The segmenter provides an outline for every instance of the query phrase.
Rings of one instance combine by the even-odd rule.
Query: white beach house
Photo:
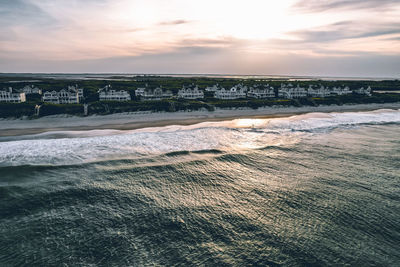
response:
[[[268,84],[266,85],[255,85],[248,90],[247,95],[248,97],[253,98],[263,99],[266,98],[273,98],[275,97],[275,93],[274,88],[268,85]]]
[[[27,85],[20,90],[26,94],[26,95],[33,94],[42,94],[42,90],[37,87],[33,85]]]
[[[203,91],[199,89],[197,85],[191,84],[193,85],[186,86],[184,85],[178,92],[178,98],[189,99],[199,99],[204,98],[204,93]]]
[[[57,91],[53,90],[54,91],[45,91],[42,97],[42,101],[45,102],[59,104],[59,95]]]
[[[79,97],[78,92],[77,90],[63,89],[59,91],[52,90],[54,91],[48,91],[44,92],[42,97],[42,101],[45,102],[56,104],[78,104],[79,102]]]
[[[329,88],[325,88],[324,86],[320,86],[319,88],[313,87],[311,84],[307,90],[308,96],[313,97],[317,97],[322,98],[327,97],[331,95]]]
[[[5,90],[0,91],[0,102],[10,102],[15,103],[26,102],[26,96],[24,92],[20,93],[13,92],[13,90],[10,86],[8,89],[3,89]]]
[[[216,85],[206,87],[205,90],[205,91],[210,92],[215,92],[221,89],[221,88],[219,84],[214,84]]]
[[[84,89],[80,88],[79,89],[77,85],[73,86],[68,86],[68,91],[76,91],[78,92],[78,96],[80,103],[83,100],[84,96]]]
[[[128,91],[124,90],[114,90],[111,85],[108,85],[103,88],[99,89],[98,94],[99,92],[99,100],[102,101],[121,101],[119,102],[126,101],[130,101],[131,99],[131,97]]]
[[[278,97],[284,98],[288,99],[299,98],[307,97],[307,90],[304,88],[297,85],[297,87],[293,87],[293,85],[292,84],[284,85],[286,84],[281,84],[281,88],[279,88],[278,93]]]
[[[372,90],[370,86],[369,85],[366,89],[363,87],[362,87],[358,89],[352,91],[357,94],[361,94],[369,96],[373,95],[371,94]]]
[[[235,86],[228,90],[224,89],[226,88],[221,88],[215,92],[215,98],[220,99],[227,100],[234,99],[245,98],[246,97],[246,93],[245,89],[248,89],[241,86]]]
[[[148,84],[146,84],[145,87],[141,87],[136,89],[135,92],[135,96],[139,98],[145,95],[145,92],[148,87]]]
[[[144,88],[139,88],[135,91],[135,95],[138,97],[140,97],[140,100],[146,101],[155,100],[159,100],[163,99],[170,98],[173,96],[172,92],[168,90],[163,90],[161,86],[154,89],[150,88],[146,85],[146,87]]]
[[[351,94],[352,92],[348,86],[345,87],[333,87],[331,91],[330,90],[331,94],[332,95],[344,95]]]
[[[241,83],[234,86],[235,87],[237,88],[237,90],[241,90],[246,93],[248,93],[246,92],[250,89],[245,85],[244,85]]]

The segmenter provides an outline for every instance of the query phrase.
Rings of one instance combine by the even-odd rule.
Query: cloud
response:
[[[396,36],[398,37],[394,37],[386,38],[386,40],[393,41],[400,41],[400,36]]]
[[[347,39],[355,39],[373,37],[377,37],[387,35],[396,34],[400,34],[400,23],[378,23],[371,25],[367,24],[369,23],[359,22],[344,21],[317,28],[313,30],[301,30],[289,33],[292,35],[300,38],[302,42],[314,42],[319,43],[328,42]]]
[[[43,26],[54,25],[57,21],[56,19],[39,7],[32,2],[27,0],[15,0],[11,1],[5,0],[0,0],[0,21],[3,26],[27,25],[34,26]]]
[[[330,10],[342,10],[377,9],[389,9],[395,6],[399,6],[399,0],[301,0],[292,7],[296,10],[307,12],[318,12]]]
[[[174,20],[172,21],[167,21],[161,22],[157,25],[165,26],[178,25],[190,23],[190,21],[184,20]]]
[[[400,1],[374,0],[337,0],[325,1],[301,0],[296,3],[297,14],[288,15],[292,0],[288,0],[281,13],[274,14],[264,13],[254,17],[254,12],[243,12],[243,8],[248,6],[245,1],[238,1],[230,16],[220,16],[227,6],[221,3],[210,10],[215,1],[198,2],[195,7],[187,1],[179,0],[166,5],[160,0],[142,1],[135,0],[0,0],[0,71],[19,71],[102,72],[190,72],[281,74],[303,74],[302,69],[312,72],[310,65],[316,73],[322,70],[317,64],[323,64],[323,58],[329,66],[340,66],[340,60],[351,66],[366,70],[374,69],[378,73],[389,68],[381,60],[385,59],[392,63],[389,53],[396,58],[400,55],[399,48],[400,22],[396,13],[400,10]],[[376,59],[383,66],[381,70],[369,64],[367,59]],[[260,0],[266,8],[257,8],[262,11],[275,5]],[[375,12],[375,8],[385,8],[392,11]],[[352,66],[348,61],[348,57],[356,61]],[[335,74],[335,70],[326,68],[327,72]],[[360,61],[370,67],[362,68]],[[269,15],[273,19],[263,21]],[[332,13],[324,14],[329,9]]]
[[[229,37],[221,37],[219,38],[187,38],[180,40],[177,44],[178,46],[183,47],[187,47],[191,46],[198,47],[224,47],[236,45],[244,41],[237,39]]]
[[[254,54],[250,56],[245,56],[238,52],[221,48],[199,47],[182,47],[171,52],[137,56],[121,57],[116,57],[88,60],[55,61],[47,60],[13,60],[0,62],[0,72],[52,72],[56,71],[67,73],[91,73],[95,72],[110,73],[156,73],[160,74],[183,73],[198,73],[219,74],[223,73],[238,74],[256,74],[314,76],[371,77],[399,77],[400,61],[400,56],[384,56],[371,53],[352,57],[313,57],[297,54],[288,54],[280,57],[274,54]]]

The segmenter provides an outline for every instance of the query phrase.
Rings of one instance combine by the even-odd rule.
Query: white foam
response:
[[[286,118],[270,119],[242,119],[219,122],[207,122],[189,126],[172,126],[126,131],[103,130],[72,132],[54,132],[37,135],[27,139],[0,142],[0,166],[39,165],[61,165],[76,164],[116,158],[123,158],[138,157],[144,155],[161,154],[176,151],[193,151],[215,149],[227,150],[259,147],[289,142],[294,140],[306,132],[320,132],[320,130],[364,124],[400,123],[400,111],[386,110],[371,112],[331,113],[313,113]],[[60,138],[60,136],[67,136],[70,138]]]
[[[333,128],[346,126],[353,126],[363,124],[400,123],[400,110],[378,110],[380,111],[364,112],[331,113],[312,113],[276,120],[272,120],[268,126],[269,130],[288,131],[308,131]]]

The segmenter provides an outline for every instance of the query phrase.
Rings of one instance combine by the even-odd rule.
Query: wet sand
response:
[[[218,109],[212,112],[204,111],[160,113],[145,112],[125,113],[107,115],[101,116],[97,115],[85,117],[80,117],[63,115],[49,116],[31,120],[25,119],[4,119],[0,120],[0,137],[38,134],[43,132],[64,131],[81,131],[101,129],[130,130],[153,127],[160,127],[172,125],[190,125],[208,121],[221,121],[245,118],[261,118],[266,119],[270,118],[287,117],[306,113],[317,112],[346,112],[369,111],[381,109],[400,109],[400,103],[387,103],[385,104],[364,104],[356,105],[305,107],[271,107],[256,109]]]

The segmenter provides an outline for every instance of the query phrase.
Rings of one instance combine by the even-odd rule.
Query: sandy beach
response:
[[[387,103],[385,104],[370,104],[348,105],[339,106],[335,105],[313,107],[309,106],[305,107],[272,107],[260,108],[256,110],[252,109],[218,109],[212,112],[208,111],[174,112],[169,113],[165,112],[156,113],[154,112],[141,112],[123,113],[100,116],[96,115],[86,117],[82,117],[63,115],[48,116],[37,119],[0,119],[0,137],[37,134],[52,131],[78,131],[102,129],[129,130],[152,127],[159,127],[171,125],[190,125],[207,121],[214,121],[231,120],[241,118],[270,118],[285,117],[307,113],[320,112],[345,112],[368,111],[383,109],[400,109],[400,103]]]

